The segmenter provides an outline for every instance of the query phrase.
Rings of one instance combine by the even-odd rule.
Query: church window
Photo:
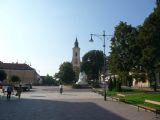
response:
[[[77,52],[76,51],[75,56],[77,56]]]

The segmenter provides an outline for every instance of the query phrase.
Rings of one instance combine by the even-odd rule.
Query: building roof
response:
[[[78,44],[79,44],[77,38],[77,36],[74,44],[75,46],[74,47],[78,48],[79,47]]]
[[[30,66],[26,64],[12,63],[4,63],[0,62],[0,69],[4,69],[13,70],[34,70],[34,69],[30,67]]]

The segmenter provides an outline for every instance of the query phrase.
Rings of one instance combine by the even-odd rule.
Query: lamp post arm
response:
[[[92,38],[94,36],[100,38],[98,39],[103,40],[102,37],[104,35],[95,34],[91,34]]]
[[[107,35],[106,36],[105,31],[103,31],[103,34],[91,34],[91,37],[90,42],[93,42],[93,36],[95,36],[99,38],[99,39],[103,41],[103,49],[104,47],[103,53],[104,57],[103,55],[104,59],[104,69],[103,67],[104,71],[103,75],[104,73],[104,79],[103,77],[104,81],[105,82],[105,78],[106,71],[105,66],[106,68],[106,60],[105,62],[106,58],[105,54],[106,44],[105,46],[106,42],[105,39],[106,41],[105,37],[108,36],[114,36],[112,35]],[[106,82],[105,84],[104,82],[104,100],[106,101],[107,100],[106,97]]]

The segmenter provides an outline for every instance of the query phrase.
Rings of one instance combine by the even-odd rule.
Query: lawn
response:
[[[115,96],[117,94],[122,94],[126,95],[125,97],[125,101],[122,100],[124,99],[120,100],[129,104],[135,105],[137,106],[139,104],[144,104],[144,105],[160,109],[160,106],[157,106],[149,104],[144,103],[145,99],[150,100],[151,100],[155,101],[160,102],[160,93],[156,92],[146,91],[139,89],[133,89],[127,88],[123,88],[122,92],[108,91],[106,91],[108,97],[109,96]],[[102,91],[97,92],[103,95],[105,93]]]

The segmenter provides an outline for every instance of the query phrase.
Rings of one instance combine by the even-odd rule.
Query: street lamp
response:
[[[103,50],[104,62],[104,66],[103,71],[104,69],[103,73],[104,71],[103,75],[104,85],[104,99],[106,102],[106,81],[105,80],[106,68],[105,69],[106,65],[105,62],[106,64],[105,57],[106,55],[105,54],[106,44],[105,46],[106,41],[105,37],[108,36],[113,36],[111,35],[107,35],[106,36],[105,31],[103,31],[103,34],[90,34],[91,36],[91,40],[90,38],[89,42],[94,42],[93,37],[94,36],[98,37],[99,39],[103,41]]]

